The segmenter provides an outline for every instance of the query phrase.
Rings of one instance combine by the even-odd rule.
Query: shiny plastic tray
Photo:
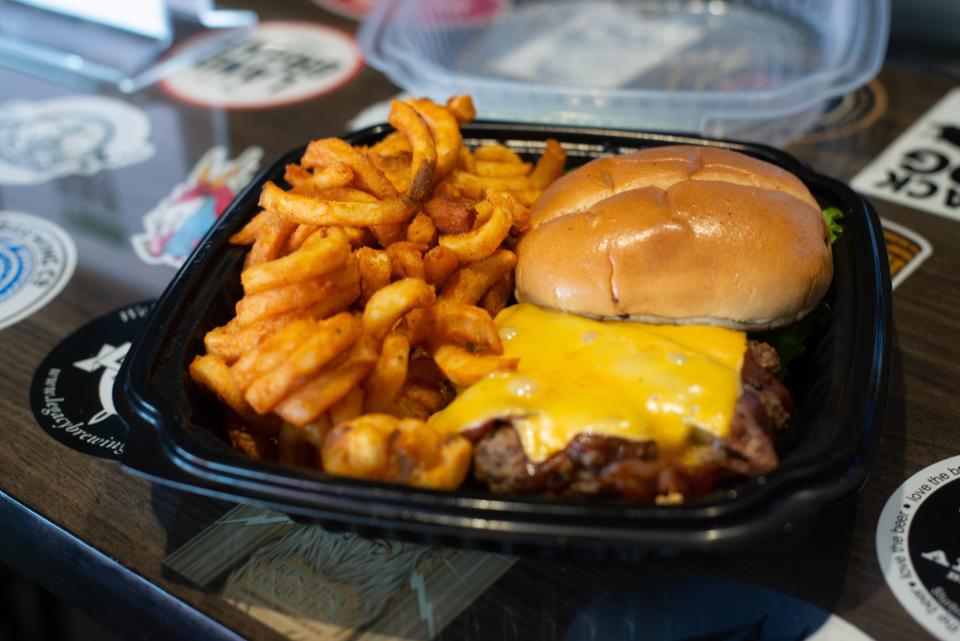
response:
[[[228,238],[256,213],[261,185],[267,180],[282,182],[284,164],[297,161],[303,150],[297,149],[276,160],[234,201],[158,300],[118,374],[114,394],[116,407],[130,428],[123,465],[154,481],[205,494],[264,505],[313,521],[366,534],[505,551],[572,551],[629,556],[644,550],[729,551],[758,542],[791,538],[813,523],[821,507],[854,493],[864,483],[881,423],[887,387],[892,329],[890,279],[881,225],[871,205],[843,183],[817,173],[785,153],[768,147],[677,135],[477,122],[462,129],[467,145],[499,140],[523,155],[536,156],[547,138],[557,138],[567,149],[571,167],[596,157],[664,144],[708,145],[741,151],[783,167],[803,179],[821,205],[841,208],[845,230],[834,245],[835,277],[826,299],[831,311],[805,353],[791,368],[787,383],[798,405],[786,433],[778,443],[782,464],[773,472],[702,500],[678,506],[641,505],[609,500],[556,500],[532,497],[502,497],[471,488],[449,493],[338,478],[242,457],[225,443],[219,403],[193,385],[186,370],[208,330],[229,320],[241,292],[239,274],[246,249],[229,245]],[[354,144],[372,144],[393,129],[383,124],[347,137]]]

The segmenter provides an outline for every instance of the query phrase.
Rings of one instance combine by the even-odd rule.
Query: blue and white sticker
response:
[[[0,210],[0,329],[10,326],[38,311],[57,296],[71,278],[76,266],[76,247],[71,237],[58,225],[33,215]]]
[[[176,185],[169,194],[143,217],[144,231],[131,237],[131,243],[138,257],[147,263],[180,267],[209,229],[223,213],[241,189],[249,183],[261,162],[263,151],[260,147],[250,147],[231,160],[223,146],[216,146],[207,151],[194,167],[186,180]]]
[[[915,473],[892,493],[882,511],[877,525],[876,538],[877,553],[882,572],[893,593],[909,614],[933,636],[942,640],[960,640],[960,537],[956,536],[960,528],[960,456],[955,456],[931,465]]]
[[[103,170],[136,164],[152,156],[155,148],[149,140],[151,122],[142,110],[123,101],[101,96],[72,96],[38,101],[17,100],[0,105],[0,183],[15,185],[39,184],[58,177],[73,175],[92,175]]]

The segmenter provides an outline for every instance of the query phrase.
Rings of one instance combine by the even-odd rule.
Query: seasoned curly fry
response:
[[[496,317],[497,314],[505,308],[514,290],[513,273],[509,272],[488,289],[481,299],[480,306],[488,312],[491,317]]]
[[[458,435],[442,434],[422,421],[414,419],[401,419],[385,414],[368,414],[335,427],[326,440],[322,453],[324,470],[333,475],[402,483],[416,487],[439,489],[454,489],[462,483],[468,471],[472,447],[466,439]]]
[[[247,295],[238,302],[236,308],[238,322],[248,324],[261,319],[297,309],[303,309],[322,302],[345,288],[358,279],[358,274],[355,266],[348,263],[347,267],[331,274],[324,275],[321,279],[308,280]]]
[[[432,338],[441,342],[458,344],[462,346],[471,345],[478,349],[499,354],[503,352],[498,330],[490,315],[485,310],[475,306],[442,300],[438,300],[436,304],[428,309],[432,325]]]
[[[313,328],[313,323],[307,319],[302,319],[291,322],[278,332],[260,344],[243,355],[232,367],[233,378],[244,391],[254,380],[282,364],[310,334]]]
[[[288,313],[269,317],[243,326],[235,317],[224,326],[213,329],[204,336],[204,344],[208,354],[219,356],[229,364],[234,362],[255,348],[264,340],[287,325],[292,321],[302,317],[303,312],[298,310]]]
[[[470,122],[476,118],[476,112],[471,96],[461,95],[459,96],[454,96],[448,99],[446,105],[447,109],[451,112],[460,124]]]
[[[452,274],[446,281],[439,298],[445,300],[469,304],[476,304],[487,290],[491,287],[501,278],[516,266],[516,254],[509,250],[499,249],[490,256],[481,260],[465,265]]]
[[[440,246],[435,246],[424,255],[424,275],[427,282],[436,287],[442,287],[450,275],[455,272],[459,265],[459,258],[455,252],[448,248]]]
[[[324,237],[311,236],[298,250],[283,257],[245,269],[240,276],[245,294],[252,294],[322,276],[343,267],[350,255],[350,248],[345,236],[337,230],[337,233],[332,233]]]
[[[332,405],[329,411],[330,420],[331,424],[338,424],[350,420],[359,416],[363,413],[364,399],[364,390],[360,387],[354,387],[346,396]]]
[[[375,203],[368,203],[344,201],[318,200],[312,197],[284,191],[269,181],[265,184],[260,200],[260,206],[280,214],[292,225],[299,224],[360,227],[404,222],[409,216],[406,204],[398,200]],[[286,236],[293,231],[292,226]]]
[[[473,229],[477,214],[472,200],[441,195],[437,195],[424,204],[423,211],[433,222],[439,232],[445,234],[454,234],[467,232]]]
[[[391,273],[393,278],[424,278],[423,254],[427,249],[428,245],[406,241],[398,241],[387,247],[386,252],[390,259],[392,269]]]
[[[407,227],[406,236],[406,241],[422,244],[427,247],[431,247],[436,243],[437,237],[437,229],[431,217],[422,212],[416,215],[410,222]]]
[[[361,281],[362,301],[364,305],[374,293],[390,283],[392,268],[390,258],[386,251],[365,247],[356,249],[355,254],[358,258]]]
[[[306,425],[328,410],[345,396],[368,375],[373,365],[373,360],[359,350],[355,349],[341,362],[334,363],[320,371],[315,377],[281,401],[273,410],[284,420],[298,426]]]
[[[458,234],[440,235],[438,243],[442,246],[455,252],[462,263],[477,261],[490,256],[501,244],[509,232],[512,222],[509,215],[499,208],[494,207],[489,219],[476,229]]]
[[[412,149],[411,179],[409,188],[402,198],[411,207],[421,204],[431,191],[437,164],[437,150],[429,128],[417,111],[408,104],[397,100],[393,100],[388,118],[389,123],[407,136]]]
[[[364,408],[367,412],[385,411],[390,408],[401,389],[406,378],[410,349],[410,340],[403,332],[393,331],[385,337],[381,353],[373,372],[366,383],[364,396],[366,400]]]
[[[221,357],[213,355],[195,356],[189,367],[190,374],[193,379],[217,395],[221,400],[238,414],[245,415],[250,414],[250,408],[243,397],[242,391],[233,378],[229,367]]]
[[[455,117],[447,108],[439,106],[427,99],[421,98],[408,101],[428,124],[436,146],[436,178],[441,179],[448,175],[456,163],[461,145],[461,136],[458,123]]]
[[[457,386],[462,388],[473,384],[494,371],[509,370],[515,369],[517,365],[517,360],[496,355],[486,355],[474,354],[463,348],[453,345],[444,344],[437,347],[432,352],[438,366],[449,379]]]
[[[247,389],[244,396],[248,403],[260,414],[264,414],[274,407],[286,394],[299,378],[311,375],[320,369],[353,344],[359,337],[361,329],[359,319],[346,311],[326,320],[314,322],[309,330],[309,336],[304,340],[278,365],[254,380]]]
[[[366,191],[380,199],[389,199],[398,197],[398,193],[387,179],[363,153],[342,140],[334,138],[330,138],[310,142],[301,161],[304,167],[322,167],[337,166],[343,164],[347,166],[355,176],[355,183],[359,189]]]
[[[258,238],[262,231],[276,215],[271,212],[264,210],[255,216],[239,231],[234,234],[229,240],[230,244],[243,245],[251,245]]]
[[[388,285],[379,290],[369,299],[363,312],[363,325],[365,333],[378,341],[382,340],[388,332],[404,314],[418,307],[425,307],[433,304],[436,298],[433,288],[421,279],[407,278]]]
[[[563,174],[566,158],[566,152],[556,140],[548,139],[544,152],[540,157],[529,177],[531,185],[534,189],[542,191]]]
[[[262,229],[254,242],[246,258],[244,267],[249,268],[270,261],[277,257],[286,244],[289,237],[296,228],[297,224],[271,211],[265,221]]]

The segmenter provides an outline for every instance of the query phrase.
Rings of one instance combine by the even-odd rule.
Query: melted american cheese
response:
[[[494,373],[462,391],[448,407],[431,417],[431,424],[444,432],[458,432],[498,418],[511,418],[530,461],[539,462],[561,449],[578,433],[595,433],[637,440],[655,440],[662,456],[679,456],[689,442],[692,430],[698,428],[719,437],[727,435],[740,391],[740,370],[747,343],[744,332],[705,326],[667,326],[615,321],[597,321],[570,314],[548,311],[529,304],[520,304],[505,309],[496,317],[506,356],[520,359],[516,371]]]

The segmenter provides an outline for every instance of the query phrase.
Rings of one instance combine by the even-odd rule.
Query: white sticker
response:
[[[913,475],[892,494],[883,509],[877,525],[876,540],[878,558],[885,579],[902,606],[925,628],[939,640],[960,639],[960,538],[956,535],[960,528],[960,456],[955,456],[929,466]]]
[[[23,185],[41,183],[57,177],[72,175],[91,175],[103,170],[140,163],[154,154],[154,147],[149,141],[150,123],[143,111],[123,101],[99,96],[74,96],[40,101],[13,101],[0,105],[0,183]]]
[[[62,228],[53,223],[33,215],[0,210],[0,329],[7,327],[27,317],[42,308],[58,294],[70,279],[76,267],[76,249],[73,241]]]
[[[219,218],[242,188],[249,183],[260,164],[263,154],[261,147],[250,147],[233,159],[229,159],[226,148],[219,146],[212,148],[198,161],[185,181],[175,186],[169,194],[143,217],[144,232],[131,236],[131,243],[138,257],[150,264],[163,264],[179,268],[209,229]]]
[[[201,106],[237,109],[258,109],[300,102],[330,91],[349,81],[363,67],[362,59],[353,37],[342,31],[314,23],[264,22],[221,50],[170,76],[161,82],[161,87],[178,100]]]
[[[918,120],[873,161],[853,178],[851,185],[860,192],[960,221],[960,89],[954,89]]]

